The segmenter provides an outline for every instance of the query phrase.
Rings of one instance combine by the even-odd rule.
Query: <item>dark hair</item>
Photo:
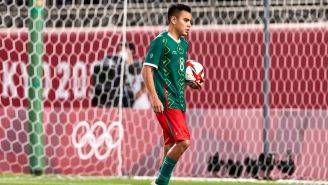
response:
[[[136,52],[136,49],[134,44],[130,42],[125,41],[127,42],[125,42],[125,47],[131,50],[133,54]],[[118,42],[117,49],[122,48],[123,44],[123,42],[120,42],[119,44]]]
[[[168,10],[168,23],[170,23],[170,20],[172,16],[175,16],[182,11],[186,11],[190,13],[191,13],[191,8],[189,6],[182,4],[174,4],[170,6]]]

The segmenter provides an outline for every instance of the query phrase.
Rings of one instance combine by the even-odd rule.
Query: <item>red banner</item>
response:
[[[264,77],[263,54],[263,36],[262,29],[248,28],[235,29],[231,28],[214,30],[197,28],[192,32],[188,39],[190,43],[189,55],[191,59],[196,59],[205,66],[205,75],[206,81],[204,90],[200,92],[187,91],[188,107],[219,108],[259,108],[263,106],[263,81]],[[328,108],[328,100],[325,95],[328,89],[328,56],[326,52],[326,44],[328,40],[328,29],[324,28],[271,28],[270,59],[270,108]],[[89,107],[91,94],[90,86],[92,65],[98,61],[104,59],[107,54],[113,53],[120,38],[120,34],[110,31],[91,31],[60,31],[45,33],[44,77],[43,81],[45,106],[56,107]],[[28,67],[27,32],[10,33],[0,33],[1,44],[0,49],[0,106],[27,106],[27,81]],[[157,34],[152,31],[129,31],[126,38],[137,45],[137,53],[136,58],[144,58],[150,42]]]

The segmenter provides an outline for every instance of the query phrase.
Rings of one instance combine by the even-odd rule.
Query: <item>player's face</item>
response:
[[[191,26],[192,14],[186,11],[181,11],[177,17],[176,18],[176,22],[175,27],[179,35],[185,36],[189,35],[188,34]]]

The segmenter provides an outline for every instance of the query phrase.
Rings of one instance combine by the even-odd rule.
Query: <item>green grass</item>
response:
[[[131,178],[115,179],[108,178],[104,177],[98,177],[100,178],[94,177],[86,178],[82,177],[62,176],[47,175],[36,177],[30,175],[20,174],[19,175],[15,174],[0,174],[0,185],[150,185],[150,180],[139,180]],[[170,183],[170,185],[235,185],[239,184],[246,185],[259,185],[263,184],[278,185],[286,185],[282,183],[267,182],[269,181],[253,182],[215,182],[187,181],[175,180]]]

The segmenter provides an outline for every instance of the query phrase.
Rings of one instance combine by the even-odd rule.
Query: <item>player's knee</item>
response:
[[[181,141],[180,144],[181,148],[183,151],[187,150],[190,145],[190,141],[188,140],[183,140],[185,141]]]

